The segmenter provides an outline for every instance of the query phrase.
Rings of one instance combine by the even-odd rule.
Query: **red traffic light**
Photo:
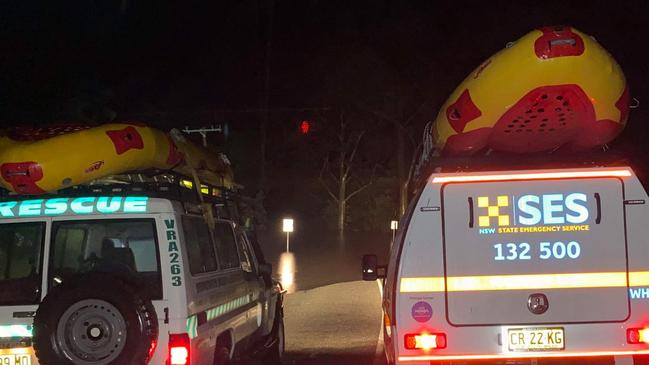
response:
[[[311,126],[309,121],[305,120],[303,121],[302,121],[300,125],[300,129],[301,133],[305,135],[309,133]]]

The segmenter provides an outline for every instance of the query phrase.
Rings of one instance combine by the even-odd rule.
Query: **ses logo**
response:
[[[525,195],[519,197],[502,195],[495,197],[481,196],[477,198],[478,206],[478,224],[481,234],[496,233],[494,229],[485,229],[489,227],[501,227],[520,226],[525,227],[540,226],[563,225],[567,224],[578,225],[587,222],[589,215],[587,195],[583,193],[572,193],[567,195],[563,194]],[[529,232],[529,229],[519,228],[514,232]],[[554,229],[545,229],[541,231],[554,231]],[[504,229],[505,233],[509,230]]]

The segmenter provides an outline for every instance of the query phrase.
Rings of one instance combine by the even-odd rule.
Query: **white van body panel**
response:
[[[627,329],[648,327],[649,306],[649,197],[631,169],[625,167],[442,174],[433,174],[401,224],[391,255],[384,299],[386,351],[388,359],[396,364],[427,363],[433,361],[601,356],[615,356],[620,360],[631,355],[649,354],[649,344],[628,344]],[[519,329],[562,329],[564,348],[522,351],[509,335],[519,335]],[[524,195],[545,195],[551,201],[545,206],[553,212],[545,216],[551,224],[544,224],[533,215],[511,210]],[[446,348],[423,350],[408,350],[405,346],[405,334],[440,333],[446,336]],[[485,197],[491,198],[490,206],[494,206],[498,196],[508,196],[507,204],[502,197],[501,215],[510,217],[498,223],[497,209],[491,208],[490,226],[479,227],[479,216],[488,215]],[[532,314],[528,301],[542,293],[548,302],[544,313]],[[580,195],[569,197],[575,205],[560,207],[559,194],[564,198],[573,193],[583,193],[588,199],[579,202]],[[520,206],[534,214],[534,207],[544,210],[541,203]],[[508,250],[507,243],[516,243],[516,256]],[[534,223],[528,227],[515,220]],[[554,242],[561,242],[552,252]],[[481,195],[483,207],[477,204]],[[495,227],[495,231],[480,231]]]

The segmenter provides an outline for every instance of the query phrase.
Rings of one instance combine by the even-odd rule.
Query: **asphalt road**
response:
[[[381,262],[386,262],[389,245],[389,234],[349,234],[345,242],[341,243],[337,238],[328,233],[299,231],[291,236],[291,253],[287,259],[284,236],[267,231],[268,236],[263,239],[266,258],[272,262],[278,277],[289,291],[285,299],[286,365],[385,365],[382,342],[379,338],[382,323],[381,296],[378,283],[359,281],[361,277],[360,263],[364,253],[377,253],[381,258]],[[286,267],[293,278],[290,285],[282,280]]]
[[[383,353],[382,341],[380,334],[382,322],[382,314],[380,306],[380,289],[376,282],[355,281],[330,285],[308,290],[302,290],[286,296],[285,306],[286,352],[284,365],[387,365]],[[574,360],[568,361],[555,360],[531,362],[540,365],[612,365],[608,361],[593,359],[585,359],[581,361]],[[493,365],[489,362],[483,362],[484,365]]]
[[[382,319],[379,288],[376,282],[355,281],[330,285],[310,290],[299,291],[286,297],[285,308],[286,350],[286,365],[385,365],[382,349],[382,343],[379,338]]]

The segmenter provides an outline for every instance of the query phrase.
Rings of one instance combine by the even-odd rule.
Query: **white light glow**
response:
[[[32,337],[32,331],[30,326],[24,325],[2,325],[0,328],[0,338],[21,337]]]
[[[294,230],[294,220],[290,218],[287,218],[283,219],[283,224],[282,228],[283,232],[288,233],[292,233]]]
[[[280,281],[284,289],[289,293],[295,292],[296,288],[295,282],[296,264],[294,253],[286,252],[281,254],[279,264],[279,269]]]
[[[170,363],[173,365],[183,365],[187,364],[188,356],[189,358],[189,353],[186,347],[172,347],[170,350]]]

